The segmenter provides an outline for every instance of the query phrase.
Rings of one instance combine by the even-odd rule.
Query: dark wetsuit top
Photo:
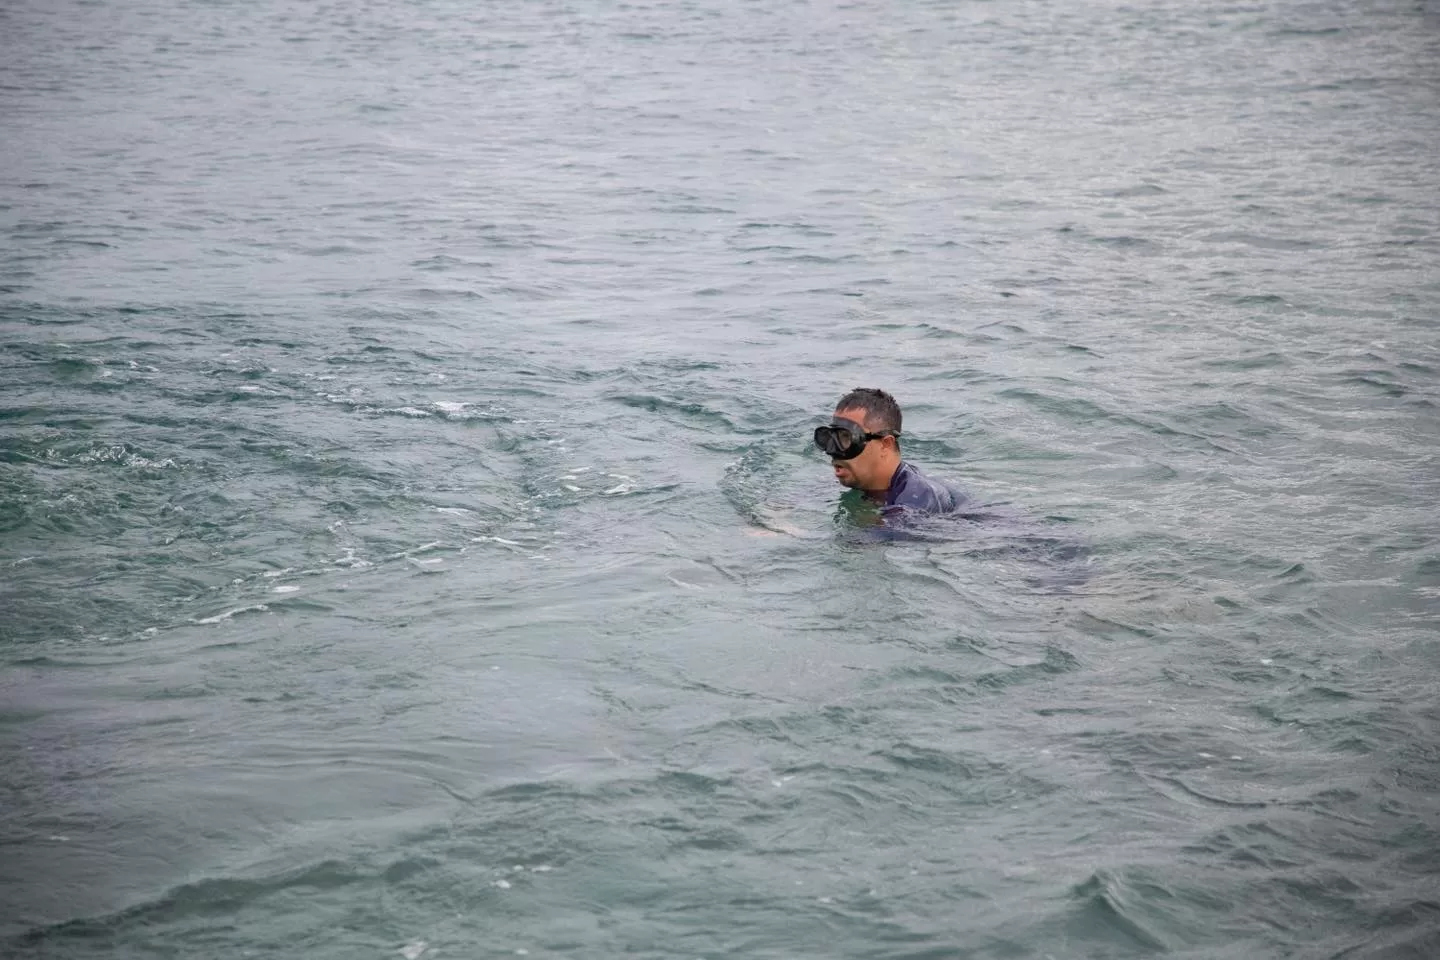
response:
[[[952,513],[962,510],[971,501],[964,493],[952,485],[926,477],[920,470],[907,462],[902,461],[892,478],[884,499],[883,515],[889,517],[911,512],[939,514]]]
[[[978,537],[987,550],[994,550],[997,536],[1002,537],[1011,558],[1035,560],[1050,567],[1036,582],[1045,586],[1065,588],[1085,582],[1091,575],[1089,550],[1082,542],[1050,529],[1040,527],[1006,506],[975,501],[954,485],[927,477],[913,465],[902,461],[885,493],[881,510],[881,523],[858,530],[862,539],[884,541],[954,542]],[[926,516],[941,518],[930,524],[925,521]]]

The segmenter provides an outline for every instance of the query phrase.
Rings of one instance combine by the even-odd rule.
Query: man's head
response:
[[[888,489],[891,479],[901,460],[899,439],[902,423],[902,414],[894,397],[882,390],[871,388],[858,388],[848,393],[837,402],[834,415],[835,422],[848,421],[858,426],[864,435],[863,448],[856,455],[843,459],[832,452],[832,465],[836,478],[842,485],[872,493],[880,493]]]

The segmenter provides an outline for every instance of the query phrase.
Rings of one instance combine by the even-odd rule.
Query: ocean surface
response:
[[[1154,957],[1432,959],[1440,955],[1440,8],[1438,0],[512,0],[9,0],[0,6],[0,954],[7,958],[815,958],[975,960]],[[1010,516],[892,542],[859,537],[809,431],[854,386],[886,387],[905,406],[905,457]]]

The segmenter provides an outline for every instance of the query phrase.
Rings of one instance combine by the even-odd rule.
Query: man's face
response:
[[[846,487],[865,490],[878,489],[875,478],[881,471],[885,439],[867,441],[863,451],[856,457],[849,460],[832,459],[832,468],[837,481]],[[873,432],[873,425],[866,420],[866,412],[862,409],[843,409],[835,411],[835,416],[861,424],[867,433]]]

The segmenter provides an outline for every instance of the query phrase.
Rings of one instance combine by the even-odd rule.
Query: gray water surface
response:
[[[0,11],[0,946],[5,957],[1131,958],[1432,958],[1440,954],[1440,335],[1440,8],[1431,0],[892,2],[297,2],[10,0]],[[904,403],[906,457],[1022,519],[922,541],[865,543],[836,522],[837,488],[806,436],[840,393],[883,385]],[[1016,543],[1020,531],[1084,547],[1083,566]]]

